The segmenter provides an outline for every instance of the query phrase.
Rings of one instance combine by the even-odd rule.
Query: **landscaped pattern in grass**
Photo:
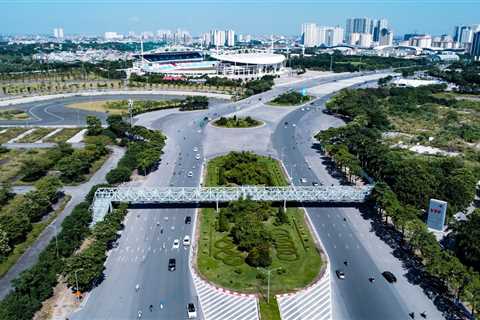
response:
[[[2,133],[0,133],[0,144],[6,143],[12,139],[18,136],[29,129],[26,128],[14,127],[15,128],[10,128],[6,129],[6,131]],[[5,130],[4,128],[2,131]]]
[[[56,129],[50,128],[38,128],[34,130],[34,131],[20,139],[15,142],[26,143],[33,143],[39,140],[55,130]]]
[[[274,106],[295,106],[300,105],[306,103],[312,99],[312,97],[310,96],[304,95],[298,92],[294,91],[291,91],[280,95],[269,102],[267,104]]]
[[[279,226],[275,226],[273,217],[264,223],[265,227],[270,231],[273,237],[274,247],[270,269],[278,269],[271,273],[271,295],[295,290],[306,286],[318,276],[322,263],[319,253],[305,223],[303,211],[297,208],[288,208],[287,213],[290,223]],[[215,227],[218,222],[218,215],[213,208],[202,209],[200,225],[200,235],[198,251],[198,267],[202,275],[212,282],[220,286],[241,292],[266,294],[266,276],[256,268],[252,267],[245,263],[246,254],[238,250],[227,232],[218,232]]]
[[[306,286],[318,276],[322,263],[320,255],[306,224],[303,211],[296,208],[288,208],[284,221],[279,222],[276,208],[267,203],[256,203],[253,210],[260,216],[262,232],[271,244],[270,252],[271,262],[267,269],[274,269],[271,274],[271,295],[295,290]],[[235,203],[231,203],[228,208],[222,208],[220,214],[216,213],[214,209],[202,209],[200,217],[200,230],[197,262],[200,273],[210,281],[220,286],[241,292],[266,294],[266,277],[265,272],[246,263],[246,259],[252,252],[241,248],[235,242],[232,232],[239,224],[234,217],[230,217],[227,223],[221,217],[232,212]],[[227,155],[213,159],[207,165],[206,186],[259,184],[270,185],[283,185],[287,184],[277,161],[273,159],[256,155],[248,152],[233,152]],[[252,201],[244,200],[245,210],[252,210]],[[246,212],[240,210],[239,214]],[[224,228],[222,232],[218,230]]]
[[[239,118],[238,119],[236,115],[233,116],[228,118],[222,117],[212,123],[216,126],[230,128],[248,128],[255,127],[259,126],[263,124],[263,122],[252,118],[248,116],[244,118]]]
[[[84,128],[65,128],[60,131],[44,140],[44,142],[49,142],[54,143],[65,142],[71,138],[83,129]]]

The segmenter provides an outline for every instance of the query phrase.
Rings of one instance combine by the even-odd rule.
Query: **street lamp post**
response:
[[[272,271],[275,271],[282,268],[280,267],[272,269],[268,269],[262,270],[261,268],[257,268],[260,270],[267,273],[267,304],[269,304],[270,292],[270,276]]]
[[[79,268],[81,269],[78,269],[74,271],[76,283],[77,298],[79,301],[79,296],[78,294],[79,290],[78,281],[77,272],[83,270],[83,268]]]

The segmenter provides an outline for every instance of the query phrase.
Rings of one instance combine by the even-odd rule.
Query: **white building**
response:
[[[231,47],[235,46],[235,34],[234,30],[226,30],[226,46]]]
[[[104,39],[110,41],[115,40],[119,40],[123,39],[123,35],[120,34],[116,32],[105,32],[104,35]]]
[[[304,47],[312,47],[324,45],[330,46],[334,46],[343,43],[343,29],[339,27],[319,26],[314,23],[306,23],[302,25],[302,35]]]
[[[302,24],[302,42],[305,48],[306,47],[314,47],[318,45],[317,38],[317,24],[313,23],[306,23]]]
[[[328,29],[326,35],[326,44],[329,46],[336,46],[342,44],[344,39],[344,29],[340,27],[336,26],[338,27],[333,27]]]
[[[365,48],[371,47],[373,39],[373,38],[372,34],[368,33],[360,33],[358,44],[360,47]]]
[[[350,33],[348,36],[347,40],[347,44],[351,45],[352,46],[356,46],[360,39],[360,33]]]
[[[63,39],[64,37],[64,32],[63,28],[54,28],[53,31],[53,36],[57,39]]]
[[[409,43],[412,47],[413,46],[421,48],[431,48],[432,46],[432,37],[429,35],[417,35],[419,36],[415,36],[409,39]]]
[[[224,30],[211,30],[210,35],[210,44],[216,47],[222,47],[225,45],[226,39],[226,34]]]

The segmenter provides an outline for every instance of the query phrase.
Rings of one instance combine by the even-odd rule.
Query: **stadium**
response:
[[[167,77],[189,77],[212,76],[218,76],[233,79],[251,80],[260,78],[265,75],[281,75],[284,71],[284,65],[285,57],[282,55],[260,50],[247,50],[203,51],[182,49],[184,50],[167,50],[144,53],[134,56],[135,60],[132,68],[127,71],[128,75],[135,74],[139,75],[152,74],[163,74]]]

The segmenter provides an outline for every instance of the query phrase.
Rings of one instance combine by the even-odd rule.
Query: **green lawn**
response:
[[[322,260],[306,223],[303,210],[296,208],[287,208],[289,223],[278,225],[273,224],[275,219],[272,215],[264,224],[267,230],[271,232],[275,243],[272,250],[272,263],[269,269],[279,269],[271,272],[271,295],[293,291],[304,287],[313,282],[318,275],[322,265]],[[245,263],[246,253],[239,251],[233,243],[227,232],[219,232],[216,228],[218,214],[211,208],[201,209],[200,218],[200,227],[197,262],[200,273],[210,281],[220,286],[240,292],[257,293],[266,296],[266,277],[264,272]],[[279,164],[276,160],[266,157],[260,157],[257,164],[269,172],[275,185],[288,185]],[[205,181],[207,186],[217,186],[222,165],[226,157],[218,157],[210,161],[207,166],[207,173]],[[276,207],[271,209],[276,212]],[[265,319],[277,319],[273,317]]]
[[[48,134],[54,131],[56,129],[50,128],[37,128],[31,133],[27,135],[21,139],[16,142],[25,143],[32,143],[37,141]]]
[[[50,142],[54,143],[65,142],[71,138],[76,134],[84,128],[63,128],[62,130],[58,132],[54,135],[48,138],[43,142]]]
[[[267,300],[263,298],[259,299],[259,305],[260,309],[261,317],[262,320],[281,320],[280,314],[277,301],[275,297],[276,296],[271,296],[270,299],[269,303],[267,303]]]

